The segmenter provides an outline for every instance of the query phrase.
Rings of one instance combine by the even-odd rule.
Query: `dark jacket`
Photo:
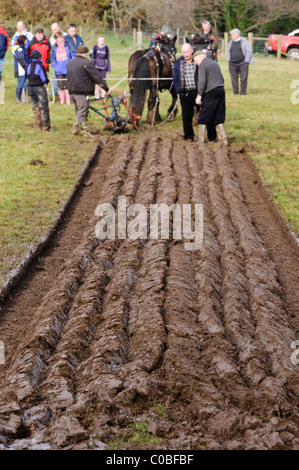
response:
[[[200,50],[206,49],[207,47],[211,46],[214,51],[217,51],[218,45],[218,35],[216,31],[215,31],[211,28],[209,32],[210,33],[205,34],[203,29],[201,33],[197,33],[194,37],[193,42],[194,48],[194,52]],[[213,42],[210,38],[214,38]]]
[[[27,71],[28,81],[29,86],[42,86],[47,83],[49,82],[47,75],[46,69],[45,68],[41,61],[37,59],[33,59],[32,63],[27,67]]]
[[[68,89],[70,94],[89,95],[94,95],[94,88],[95,84],[97,84],[106,91],[110,90],[91,61],[82,56],[77,54],[78,55],[67,64]]]
[[[41,59],[42,63],[46,69],[47,72],[49,70],[50,56],[50,51],[51,47],[50,43],[46,37],[44,35],[44,38],[40,41],[38,41],[34,36],[33,38],[30,42],[28,46],[29,57],[30,56],[31,56],[33,50],[38,50],[41,54]]]
[[[177,93],[183,92],[185,87],[185,82],[184,75],[183,70],[184,72],[184,58],[182,55],[175,63],[173,73],[173,85]],[[199,82],[198,81],[198,67],[196,67],[195,78],[195,83]]]
[[[14,67],[15,77],[25,76],[27,68],[30,63],[28,52],[25,46],[20,45],[16,45],[11,48],[13,56],[14,56]]]
[[[0,59],[4,58],[6,52],[8,48],[9,42],[9,38],[7,33],[0,25]]]
[[[83,41],[81,37],[80,36],[76,34],[75,37],[76,38],[73,38],[68,34],[64,36],[66,43],[70,49],[73,53],[75,56],[77,53],[77,47],[83,45]]]

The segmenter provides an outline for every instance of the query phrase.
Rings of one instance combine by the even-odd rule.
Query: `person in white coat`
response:
[[[23,21],[19,21],[17,24],[17,30],[14,35],[12,41],[12,47],[16,45],[17,45],[17,40],[20,35],[22,35],[26,37],[27,39],[26,48],[28,47],[29,43],[33,38],[33,33],[32,33],[29,31],[27,31],[25,25]]]

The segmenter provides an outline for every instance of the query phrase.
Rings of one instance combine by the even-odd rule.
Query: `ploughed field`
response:
[[[1,308],[1,339],[5,346],[5,364],[0,366],[0,449],[17,449],[145,448],[173,449],[299,449],[299,366],[292,361],[292,344],[298,337],[298,251],[266,196],[244,152],[232,152],[218,144],[207,146],[182,142],[157,136],[136,138],[122,135],[111,138],[100,150],[86,180],[50,246],[34,264],[25,279]],[[187,250],[183,239],[98,239],[94,233],[98,220],[94,210],[99,204],[108,203],[117,209],[118,196],[125,196],[128,206],[133,203],[147,207],[151,204],[203,204],[203,243],[201,249]]]

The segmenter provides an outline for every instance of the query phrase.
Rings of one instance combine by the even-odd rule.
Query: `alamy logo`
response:
[[[4,344],[1,340],[0,343],[0,365],[3,365],[5,362],[5,349]]]
[[[110,204],[106,203],[98,205],[95,212],[96,216],[102,219],[96,224],[95,231],[96,237],[102,240],[107,239],[124,239],[129,238],[132,240],[141,239],[145,240],[149,238],[156,241],[159,237],[159,226],[160,228],[160,238],[165,239],[186,240],[184,245],[186,250],[197,250],[202,247],[203,239],[203,204],[195,204],[192,218],[192,206],[189,204],[174,204],[170,206],[166,204],[151,204],[148,211],[144,205],[140,204],[132,204],[127,207],[127,201],[125,196],[119,196],[117,210]],[[170,224],[172,218],[172,229],[170,229]]]

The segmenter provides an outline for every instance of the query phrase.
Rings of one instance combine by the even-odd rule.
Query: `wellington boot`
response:
[[[69,96],[69,91],[67,90],[65,90],[65,100],[67,105],[70,105],[71,103],[70,94]]]
[[[21,101],[23,103],[28,103],[28,101],[26,89],[23,88],[22,90]]]
[[[73,123],[72,134],[74,135],[78,135],[79,133],[79,124],[76,118]]]
[[[35,127],[39,129],[42,129],[42,119],[41,108],[37,106],[34,106],[33,109],[34,118],[35,122]]]
[[[64,90],[60,90],[59,93],[60,104],[64,104],[65,100],[65,97]]]
[[[227,137],[226,134],[225,129],[223,124],[219,124],[217,125],[216,126],[216,131],[218,139],[218,140],[226,146],[228,145]]]
[[[83,135],[81,136],[88,137],[96,137],[92,135],[88,130],[86,122],[84,121],[85,122],[81,122],[79,123],[80,133]]]
[[[198,133],[199,142],[204,143],[206,141],[206,137],[207,131],[206,125],[203,125],[201,124],[197,127],[199,128]]]

